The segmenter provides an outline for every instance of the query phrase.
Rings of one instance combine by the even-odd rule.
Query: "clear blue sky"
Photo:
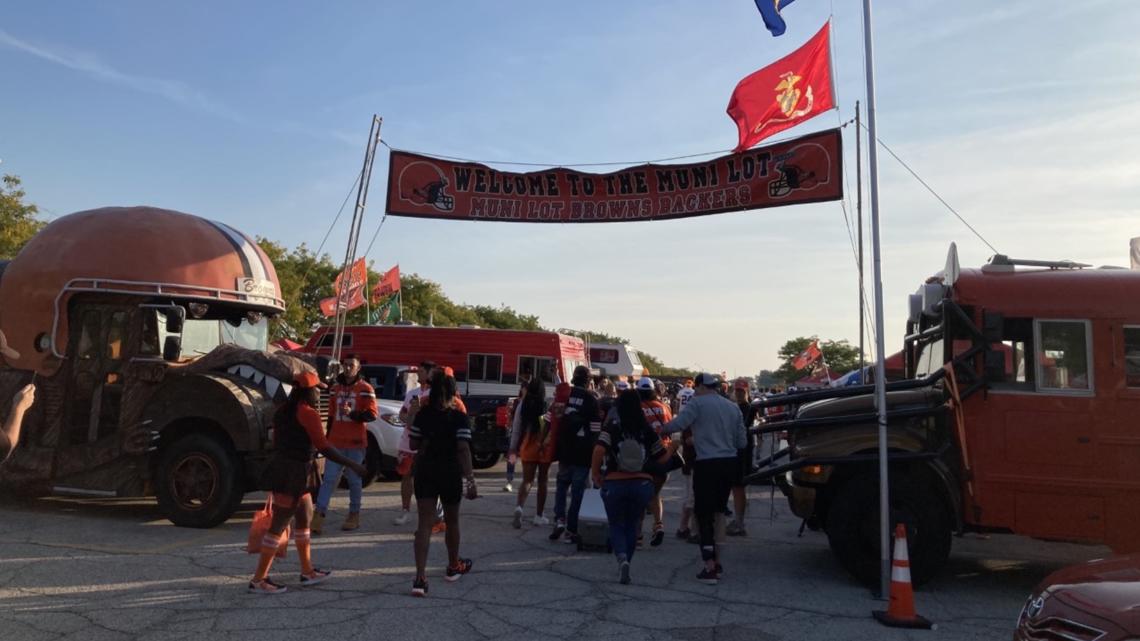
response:
[[[471,158],[563,163],[649,159],[730,148],[736,132],[723,110],[738,79],[797,47],[833,13],[838,94],[845,120],[863,94],[860,0],[799,0],[785,11],[789,31],[779,39],[768,35],[751,0],[559,3],[511,2],[10,2],[0,25],[0,66],[5,72],[5,98],[0,103],[0,172],[21,175],[30,198],[53,216],[104,205],[150,204],[200,214],[288,244],[318,245],[358,170],[371,114],[384,115],[383,137],[394,146]],[[1013,0],[991,3],[879,0],[875,20],[880,135],[1005,254],[1127,265],[1127,239],[1140,234],[1140,129],[1134,109],[1140,101],[1140,1]],[[554,327],[590,328],[622,335],[668,362],[745,374],[776,365],[776,348],[798,334],[857,340],[854,260],[841,206],[830,203],[655,223],[559,227],[389,219],[369,257],[382,269],[392,263],[442,283],[448,294],[463,302],[512,305]],[[901,346],[906,295],[942,265],[948,243],[957,240],[964,266],[980,265],[991,252],[885,155],[881,183],[888,350]],[[365,228],[370,237],[382,215],[387,158],[378,161]],[[797,134],[838,124],[834,111],[796,129]],[[342,255],[346,230],[342,222],[325,250]],[[854,162],[849,153],[848,183],[854,193]]]

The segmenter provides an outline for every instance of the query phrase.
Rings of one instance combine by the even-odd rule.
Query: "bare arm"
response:
[[[35,401],[35,384],[28,384],[17,392],[8,415],[3,424],[3,435],[7,441],[7,447],[0,451],[0,461],[6,458],[19,443],[23,418],[26,412]]]
[[[601,467],[605,453],[605,446],[601,444],[596,444],[592,453],[591,468],[591,477],[595,487],[600,487],[602,483]]]

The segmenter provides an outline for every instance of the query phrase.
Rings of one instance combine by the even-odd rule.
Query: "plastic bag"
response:
[[[261,550],[262,539],[268,533],[272,523],[272,495],[270,493],[263,508],[255,513],[250,528],[247,546],[247,552],[251,554],[259,554]],[[286,557],[290,532],[290,527],[286,527],[276,554],[276,558],[282,559]]]

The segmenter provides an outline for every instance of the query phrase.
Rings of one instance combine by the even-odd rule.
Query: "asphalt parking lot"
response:
[[[618,585],[613,558],[603,553],[581,553],[547,540],[548,527],[510,528],[511,496],[501,492],[502,466],[480,473],[481,499],[462,505],[463,554],[474,559],[474,571],[453,585],[441,580],[445,556],[441,534],[432,538],[429,599],[412,598],[412,526],[392,526],[399,500],[398,483],[376,483],[366,489],[362,529],[346,534],[338,529],[347,505],[347,492],[338,492],[323,535],[313,542],[316,564],[335,570],[332,581],[306,589],[296,587],[296,552],[274,565],[273,577],[292,588],[280,596],[247,595],[244,589],[256,558],[243,552],[249,521],[261,498],[250,494],[241,513],[212,531],[181,529],[162,519],[152,501],[0,498],[0,633],[3,641],[233,639],[537,639],[706,640],[909,639],[1008,639],[1028,590],[1050,571],[1074,562],[1106,555],[1106,548],[1040,542],[1011,536],[957,538],[949,567],[934,583],[917,592],[918,612],[937,623],[935,631],[907,631],[882,628],[870,618],[870,610],[885,607],[835,565],[822,534],[808,532],[798,539],[799,524],[778,494],[770,501],[767,487],[751,487],[747,539],[729,539],[724,548],[725,579],[717,587],[696,583],[697,548],[670,536],[661,548],[646,548],[634,558],[632,586]],[[666,490],[667,529],[675,530],[680,488],[675,479]]]

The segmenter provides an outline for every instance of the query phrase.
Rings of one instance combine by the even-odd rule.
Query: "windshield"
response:
[[[268,345],[268,324],[265,316],[258,316],[257,322],[251,323],[249,318],[242,316],[240,322],[235,319],[199,319],[189,318],[185,320],[181,334],[182,357],[192,359],[206,354],[222,344],[232,344],[253,350],[266,350]],[[167,329],[166,316],[153,310],[148,317],[153,321],[157,332],[156,347],[164,345],[166,337],[171,334]]]

